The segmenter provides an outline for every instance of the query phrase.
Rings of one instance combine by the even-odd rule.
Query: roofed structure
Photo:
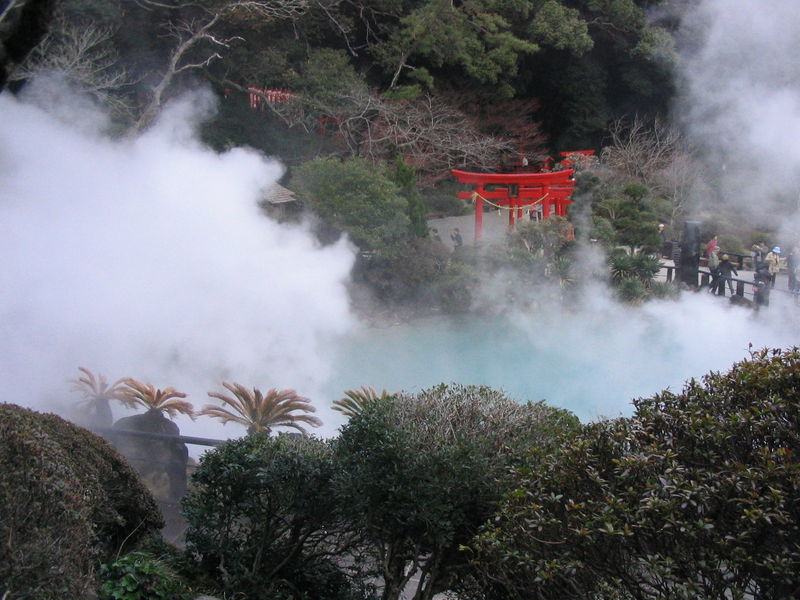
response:
[[[285,220],[296,207],[299,207],[299,202],[294,192],[275,182],[269,186],[263,191],[261,200],[259,204],[269,215],[279,221]]]

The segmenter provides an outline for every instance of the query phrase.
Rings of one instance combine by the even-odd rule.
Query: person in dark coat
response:
[[[454,246],[455,250],[463,245],[463,239],[459,229],[454,227],[450,236]]]
[[[717,270],[717,294],[721,296],[725,296],[725,291],[726,283],[732,296],[734,294],[734,290],[732,280],[732,276],[734,275],[738,276],[738,272],[730,261],[728,254],[722,254]]]
[[[756,265],[756,270],[754,276],[754,288],[753,286],[754,301],[756,308],[769,305],[769,297],[771,286],[771,276],[769,272],[769,268],[766,263],[762,262]]]

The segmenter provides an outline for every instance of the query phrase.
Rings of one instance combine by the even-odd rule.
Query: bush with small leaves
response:
[[[636,411],[632,418],[593,423],[564,438],[549,453],[533,455],[530,466],[516,470],[517,489],[505,497],[495,517],[472,544],[474,562],[480,566],[489,588],[508,600],[580,598],[608,599],[647,598],[652,600],[738,598],[786,600],[800,597],[800,508],[797,491],[800,487],[800,409],[800,348],[785,350],[761,350],[726,373],[710,373],[700,382],[691,380],[679,395],[666,390],[650,398],[634,400]]]
[[[12,404],[0,404],[0,512],[0,597],[17,600],[29,598],[39,600],[87,597],[95,586],[94,570],[97,560],[102,560],[128,545],[157,533],[163,522],[155,502],[134,471],[105,440],[54,415],[38,413]]]
[[[101,581],[100,592],[100,600],[184,600],[190,597],[189,591],[183,580],[166,562],[146,552],[134,551],[112,562],[102,564],[100,572]]]
[[[188,553],[198,566],[199,576],[212,583],[225,595],[241,594],[252,600],[304,599],[355,600],[365,598],[366,591],[352,585],[344,570],[335,563],[344,553],[341,545],[347,541],[337,524],[340,519],[330,484],[335,469],[330,444],[312,437],[283,435],[271,437],[262,432],[228,442],[205,454],[193,476],[192,490],[182,501],[187,522],[186,543]]]

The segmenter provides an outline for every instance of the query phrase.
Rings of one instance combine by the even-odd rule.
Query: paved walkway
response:
[[[453,228],[459,228],[465,245],[474,245],[475,221],[474,212],[462,216],[439,217],[428,219],[428,226],[432,229],[437,229],[442,240],[446,245],[451,246],[450,235]],[[484,213],[483,218],[482,240],[491,242],[502,240],[508,230],[508,220],[507,211],[493,211]]]

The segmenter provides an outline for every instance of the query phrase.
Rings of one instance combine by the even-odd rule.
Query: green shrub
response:
[[[178,574],[164,561],[146,552],[134,551],[113,562],[101,565],[101,574],[100,600],[182,600],[190,597],[188,588]]]
[[[97,562],[111,555],[126,543],[133,543],[158,531],[162,525],[162,520],[154,501],[133,470],[115,450],[101,438],[54,415],[38,413],[12,404],[0,404],[0,516],[0,595],[7,594],[7,599],[32,599],[41,600],[86,597],[95,584],[94,569]]]
[[[780,600],[797,599],[800,588],[800,513],[797,491],[800,487],[800,463],[797,452],[800,442],[800,349],[760,350],[725,373],[711,372],[699,381],[692,379],[679,394],[666,390],[647,399],[635,399],[633,417],[590,423],[564,437],[545,452],[533,453],[528,468],[515,470],[519,486],[500,503],[498,512],[473,542],[473,559],[483,572],[495,598],[557,600],[564,598],[622,599],[647,598],[651,600],[741,598]]]
[[[224,594],[241,594],[252,600],[305,599],[347,600],[364,597],[352,588],[344,572],[332,562],[341,550],[337,545],[341,540],[336,527],[337,517],[336,502],[329,486],[334,467],[329,443],[312,438],[256,434],[228,442],[205,455],[193,476],[193,491],[184,498],[183,505],[188,527],[186,534],[187,551],[196,562],[203,578],[212,581]]]
[[[445,268],[449,257],[449,251],[441,244],[430,239],[415,238],[405,243],[397,245],[391,254],[380,253],[359,265],[354,277],[365,282],[374,290],[376,297],[385,302],[402,303],[417,301],[426,294],[431,285]]]
[[[407,215],[408,203],[398,187],[391,179],[386,167],[378,167],[362,159],[342,160],[320,157],[306,163],[294,170],[289,187],[309,202],[314,213],[329,226],[347,233],[352,241],[363,251],[387,251],[408,238],[410,221]]]
[[[458,314],[468,312],[472,305],[472,298],[471,289],[474,284],[474,274],[468,266],[460,263],[451,263],[434,282],[432,288],[433,295],[438,305],[443,312],[451,314]]]
[[[628,303],[637,304],[644,300],[647,294],[647,287],[641,280],[629,277],[620,280],[616,285],[615,292],[618,299]]]
[[[609,260],[612,282],[621,282],[628,279],[637,279],[646,285],[650,283],[660,270],[660,262],[658,258],[643,253],[629,254],[625,252],[617,251],[610,255]]]

